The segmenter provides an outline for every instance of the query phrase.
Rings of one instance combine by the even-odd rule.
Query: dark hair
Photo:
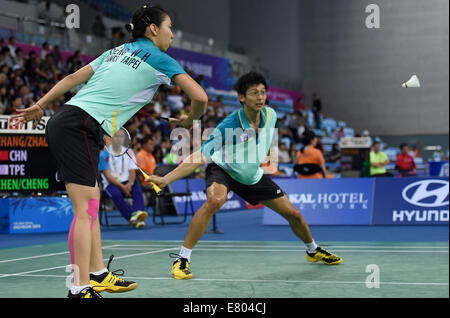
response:
[[[404,147],[408,146],[408,144],[407,143],[403,143],[399,145],[401,146],[399,147],[401,151]]]
[[[254,85],[263,84],[267,91],[267,84],[265,78],[260,74],[255,72],[251,72],[241,76],[238,80],[236,84],[236,90],[238,94],[245,95],[247,91],[250,87]]]
[[[150,140],[152,140],[152,136],[148,134],[144,136],[141,141],[141,145],[143,146]]]
[[[167,12],[158,6],[143,5],[135,10],[132,16],[131,23],[126,24],[125,27],[127,31],[131,32],[133,39],[134,40],[145,36],[145,32],[148,25],[154,24],[160,27],[161,24],[168,15]]]
[[[301,148],[301,152],[303,153],[306,146],[310,145],[312,141],[316,136],[316,134],[311,130],[305,130],[303,134],[303,141],[302,139],[303,147]]]

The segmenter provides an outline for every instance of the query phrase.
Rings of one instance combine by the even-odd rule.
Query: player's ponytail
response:
[[[134,41],[141,37],[145,37],[146,30],[149,25],[154,24],[159,27],[164,20],[168,14],[159,6],[153,6],[145,5],[141,6],[135,10],[132,16],[131,22],[126,24],[125,25],[126,30],[131,33]]]

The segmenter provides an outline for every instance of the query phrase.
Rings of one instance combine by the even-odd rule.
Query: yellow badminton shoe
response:
[[[193,275],[190,270],[189,265],[190,267],[190,262],[185,258],[179,258],[174,261],[172,268],[172,276],[176,279],[190,279],[194,276]],[[178,255],[175,256],[178,257]],[[173,255],[175,254],[170,254]]]
[[[341,258],[336,255],[325,250],[320,247],[317,247],[315,251],[311,253],[306,252],[306,259],[311,262],[315,262],[320,261],[328,265],[335,265],[339,264],[343,261],[342,258]]]
[[[109,270],[109,266],[114,256],[115,255],[111,255],[108,263],[106,272],[97,276],[90,273],[90,283],[92,287],[95,291],[99,293],[105,291],[111,293],[120,293],[130,291],[136,289],[138,285],[136,282],[128,281],[118,277],[118,275],[122,276],[125,272],[121,269],[110,272]]]
[[[138,229],[142,227],[141,225],[145,226],[144,220],[145,221],[148,215],[149,214],[145,211],[136,211],[134,212],[133,212],[129,222],[131,225],[135,225]]]

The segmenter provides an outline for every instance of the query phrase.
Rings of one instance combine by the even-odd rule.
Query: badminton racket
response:
[[[112,137],[104,135],[104,140],[105,144],[104,148],[111,156],[116,157],[120,157],[126,154],[132,161],[143,175],[146,181],[151,177],[142,169],[141,169],[133,157],[129,153],[131,147],[132,141],[129,132],[125,128],[121,127],[122,128],[118,129]],[[155,183],[151,182],[150,183],[157,195],[161,194],[161,190]]]

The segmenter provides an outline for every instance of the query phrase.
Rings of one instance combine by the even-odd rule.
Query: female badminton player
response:
[[[103,147],[103,132],[111,136],[141,108],[150,102],[160,84],[170,84],[172,80],[187,93],[192,102],[190,114],[170,121],[187,128],[204,113],[208,99],[205,92],[183,69],[177,62],[165,53],[172,43],[171,18],[161,7],[143,6],[136,9],[133,14],[131,23],[126,25],[127,30],[132,33],[133,40],[105,52],[89,64],[60,81],[43,97],[34,105],[13,116],[20,126],[33,119],[35,127],[51,102],[77,85],[87,82],[77,94],[57,111],[47,123],[46,136],[51,151],[56,159],[58,180],[63,181],[73,206],[74,216],[69,233],[68,241],[74,276],[74,282],[67,297],[80,298],[100,297],[99,292],[123,292],[135,289],[138,283],[123,280],[112,273],[105,265],[103,259],[98,214],[100,194],[98,184],[98,174],[99,152]]]
[[[199,151],[186,158],[177,168],[163,177],[151,176],[150,180],[162,188],[173,182],[190,174],[209,159],[213,161],[206,167],[205,179],[207,200],[195,214],[190,224],[182,247],[172,267],[172,276],[177,279],[190,279],[194,275],[189,271],[191,251],[206,231],[212,216],[226,203],[228,191],[232,191],[253,205],[260,203],[275,211],[288,220],[290,226],[295,235],[306,245],[306,260],[313,262],[320,261],[329,265],[341,264],[342,259],[334,254],[327,251],[316,244],[310,232],[309,226],[299,211],[295,208],[286,195],[260,167],[269,151],[273,136],[277,117],[275,110],[265,105],[267,93],[267,85],[263,76],[257,73],[251,72],[240,77],[236,86],[239,99],[243,107],[235,111],[227,117],[218,125]],[[261,153],[259,157],[250,157],[255,153]]]

